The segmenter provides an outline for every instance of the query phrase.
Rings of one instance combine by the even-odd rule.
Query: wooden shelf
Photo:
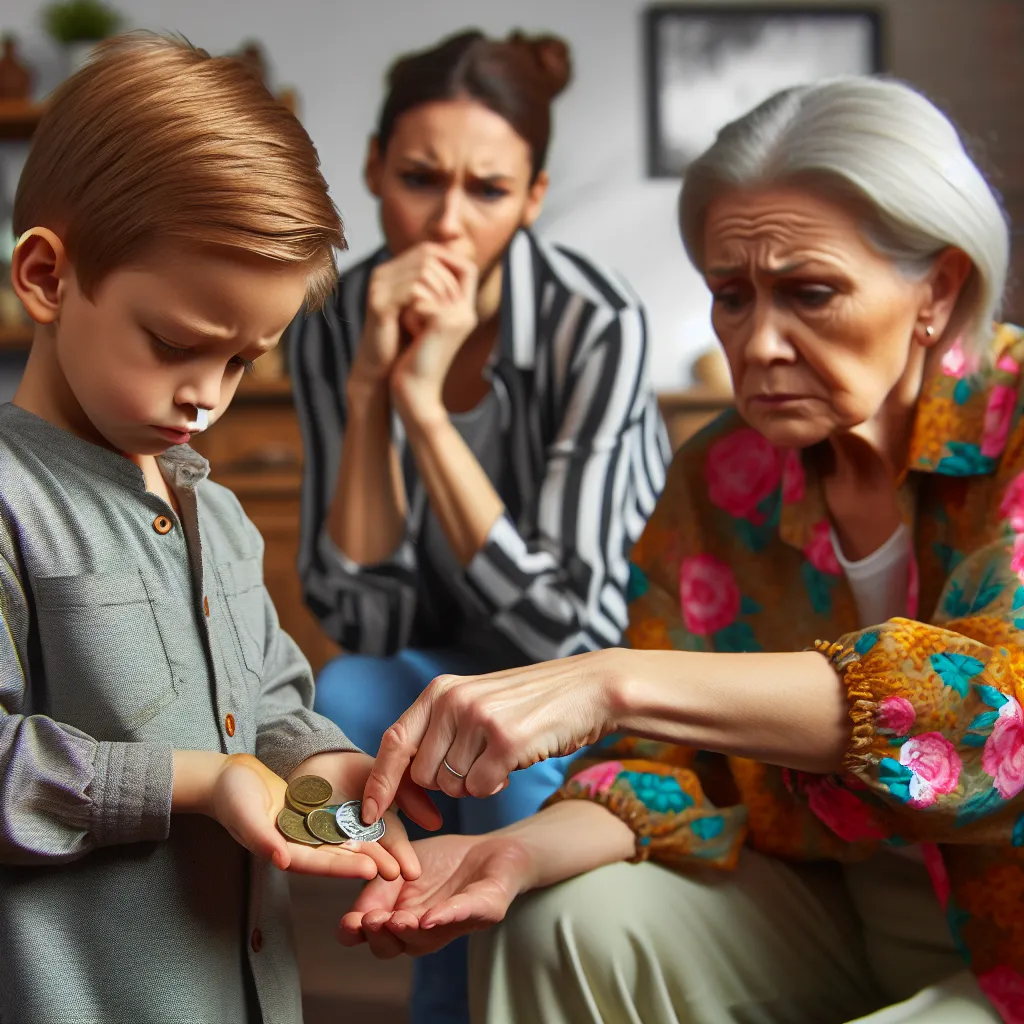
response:
[[[0,352],[9,351],[26,351],[30,347],[33,335],[32,327],[29,325],[13,327],[0,327]]]
[[[33,134],[45,109],[45,104],[24,100],[0,100],[0,140],[9,141],[28,141]]]

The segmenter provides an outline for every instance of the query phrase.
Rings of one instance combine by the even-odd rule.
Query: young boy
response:
[[[16,197],[13,286],[37,327],[26,371],[13,403],[0,407],[0,1018],[2,1024],[298,1023],[301,1005],[287,917],[286,869],[350,877],[415,877],[419,868],[399,822],[390,814],[383,842],[315,847],[288,844],[274,826],[289,778],[316,773],[333,783],[335,800],[359,797],[371,764],[332,723],[312,713],[312,677],[296,645],[282,632],[262,580],[262,541],[231,493],[206,479],[208,464],[187,446],[190,434],[224,413],[248,364],[273,347],[303,301],[315,307],[335,281],[333,249],[345,245],[342,230],[307,133],[242,65],[157,36],[114,39],[54,94],[33,142]],[[412,788],[399,804],[426,824],[433,815]]]

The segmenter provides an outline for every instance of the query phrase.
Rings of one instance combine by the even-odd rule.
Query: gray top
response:
[[[0,1024],[225,1024],[263,1019],[264,1024],[301,1022],[300,994],[289,925],[285,874],[248,855],[217,822],[200,815],[170,815],[173,748],[252,753],[283,776],[312,753],[354,749],[335,725],[312,712],[313,681],[308,663],[279,624],[262,579],[262,540],[231,492],[207,480],[207,461],[186,447],[172,449],[159,463],[182,508],[181,518],[147,487],[138,466],[10,404],[0,406],[0,951]]]
[[[429,502],[424,502],[420,557],[420,584],[424,601],[430,603],[430,618],[434,624],[433,636],[434,646],[453,647],[477,655],[482,666],[505,668],[522,663],[523,655],[490,622],[475,589],[470,584]],[[490,388],[478,404],[467,412],[449,414],[450,421],[472,452],[494,487],[500,494],[504,483],[505,434],[501,421],[502,408],[494,389]]]

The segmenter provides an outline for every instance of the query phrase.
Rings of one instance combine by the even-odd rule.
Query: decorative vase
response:
[[[69,76],[74,74],[89,61],[97,40],[79,40],[64,44],[65,59]]]
[[[0,56],[0,99],[13,100],[27,100],[31,94],[32,76],[29,70],[21,64],[18,58],[16,43],[12,36],[4,36],[2,42],[2,56]]]

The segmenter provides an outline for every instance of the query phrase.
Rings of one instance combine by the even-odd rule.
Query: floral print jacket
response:
[[[958,348],[951,349],[919,401],[900,505],[914,538],[906,616],[859,630],[854,599],[832,548],[822,486],[807,455],[776,449],[732,412],[718,419],[677,453],[663,496],[634,553],[629,641],[633,647],[721,652],[794,651],[816,646],[832,659],[847,688],[853,729],[842,772],[818,776],[633,738],[609,737],[593,758],[576,762],[571,776],[554,798],[595,799],[625,819],[637,834],[637,859],[651,858],[684,869],[688,863],[732,867],[744,841],[762,852],[787,858],[852,860],[868,856],[881,845],[919,844],[959,948],[1005,1022],[1024,1022],[1024,489],[1024,331],[1006,324],[996,329],[994,359],[983,368],[971,368]]]

